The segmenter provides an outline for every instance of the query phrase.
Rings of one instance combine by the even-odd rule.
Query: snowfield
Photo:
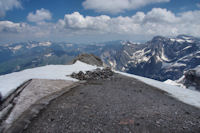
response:
[[[135,78],[147,84],[162,90],[168,93],[173,97],[187,104],[194,106],[198,108],[200,108],[200,92],[184,88],[183,88],[176,86],[167,84],[162,82],[147,78],[135,75],[125,73],[116,71],[114,72],[130,77]]]
[[[169,79],[163,82],[170,85],[177,86],[182,88],[186,88],[187,87],[182,84],[177,82],[179,81],[174,81]]]
[[[98,68],[95,66],[89,65],[79,61],[78,60],[75,64],[69,65],[48,65],[46,66],[29,69],[22,71],[0,76],[0,92],[2,95],[3,99],[7,97],[10,94],[18,87],[25,82],[31,79],[43,79],[62,80],[77,81],[79,81],[68,76],[74,72],[85,71],[92,70]]]

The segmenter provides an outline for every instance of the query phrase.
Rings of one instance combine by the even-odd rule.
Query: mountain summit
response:
[[[92,54],[81,54],[77,56],[72,62],[74,63],[79,60],[79,61],[83,62],[87,64],[99,66],[103,66],[103,64],[102,60],[98,57]]]

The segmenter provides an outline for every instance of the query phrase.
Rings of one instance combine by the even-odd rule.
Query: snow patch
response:
[[[33,48],[38,46],[38,44],[31,44],[27,46],[25,47],[27,48]]]
[[[162,59],[164,61],[171,61],[165,56],[164,52],[164,48],[162,48],[161,60]]]
[[[183,36],[181,37],[187,40],[191,39],[189,38],[191,37]]]
[[[186,66],[186,64],[174,62],[176,63],[172,64],[173,67],[177,67]]]
[[[182,43],[186,41],[182,39],[176,39],[176,42]]]
[[[192,47],[193,46],[188,46],[183,49],[184,50],[185,50]]]
[[[125,71],[127,69],[124,67],[122,67],[122,71]]]
[[[14,47],[7,47],[15,53],[16,51],[21,49],[23,47],[20,45],[18,45]]]
[[[176,81],[174,81],[169,79],[163,82],[170,85],[172,85],[177,86],[182,88],[186,88],[183,84],[179,83]]]
[[[156,62],[160,62],[158,61],[162,62],[162,60],[157,54],[156,59],[157,59]]]
[[[49,42],[43,42],[39,43],[39,46],[51,46],[52,43],[48,41]]]
[[[170,39],[170,41],[175,42],[176,40],[177,39],[172,39],[174,38]]]
[[[20,45],[18,45],[13,48],[11,49],[16,51],[22,48],[22,46]]]
[[[186,40],[186,42],[191,43],[195,42],[192,40]]]
[[[144,56],[141,60],[141,61],[146,62],[151,58]]]
[[[141,49],[143,50],[139,50],[132,54],[134,55],[130,56],[131,58],[131,60],[127,62],[129,63],[133,63],[137,64],[142,62],[146,62],[149,61],[150,57],[151,56],[146,56],[144,55],[148,53],[152,51],[151,50],[145,51],[145,49]]]
[[[48,57],[52,56],[52,53],[50,53],[43,56]]]

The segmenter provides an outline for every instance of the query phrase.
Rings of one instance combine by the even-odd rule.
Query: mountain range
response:
[[[146,77],[162,81],[169,79],[176,80],[183,76],[183,72],[196,67],[200,64],[200,39],[198,38],[186,35],[180,35],[176,37],[168,37],[156,36],[151,40],[147,42],[142,44],[136,43],[129,41],[114,41],[102,43],[86,44],[76,44],[61,42],[62,43],[48,42],[41,42],[31,41],[23,43],[19,43],[7,44],[0,45],[0,75],[35,67],[41,66],[49,64],[68,64],[73,58],[82,53],[91,53],[101,58],[105,64],[117,70]]]

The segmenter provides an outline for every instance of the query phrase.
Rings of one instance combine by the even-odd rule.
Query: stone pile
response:
[[[71,77],[74,78],[81,80],[95,80],[102,79],[106,79],[112,76],[114,73],[111,69],[107,67],[107,68],[102,69],[98,68],[93,71],[86,71],[85,73],[81,71],[77,73],[73,73],[72,72]]]

